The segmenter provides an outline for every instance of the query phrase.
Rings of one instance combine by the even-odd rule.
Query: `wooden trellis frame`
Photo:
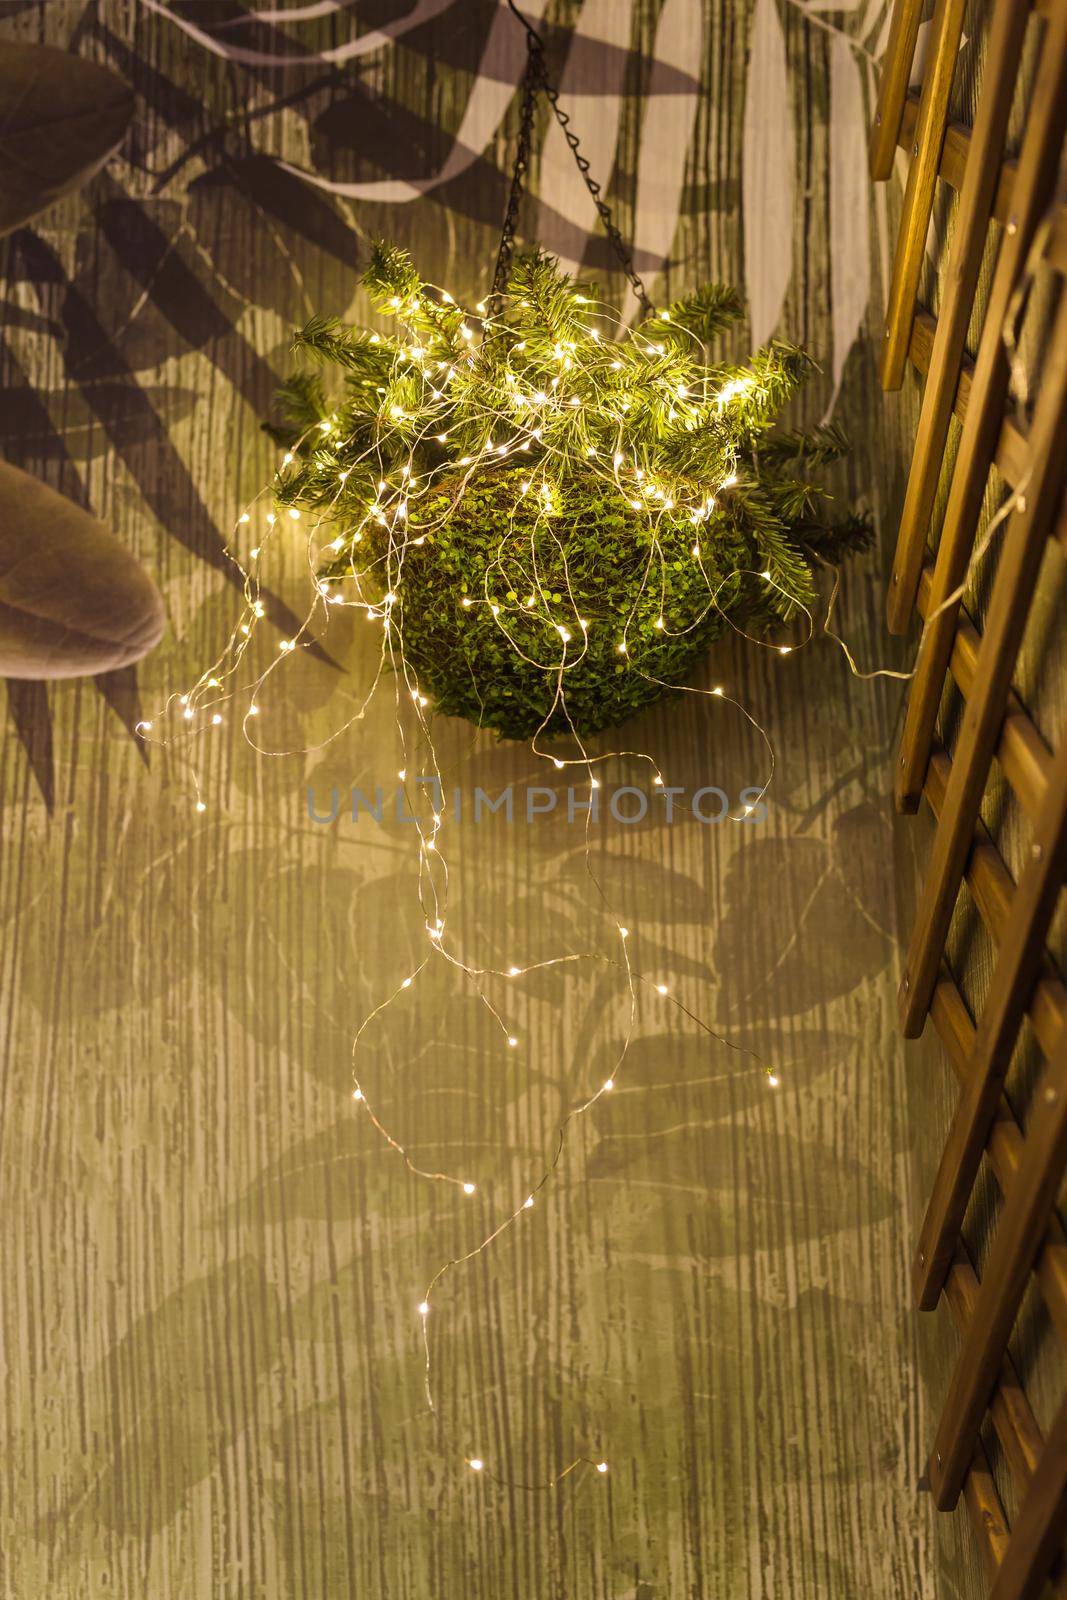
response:
[[[914,812],[925,797],[937,826],[906,955],[899,999],[902,1030],[915,1038],[930,1016],[960,1083],[959,1099],[918,1240],[913,1272],[917,1303],[931,1311],[944,1295],[961,1340],[929,1459],[928,1482],[939,1510],[966,1499],[989,1573],[991,1600],[1036,1600],[1051,1580],[1054,1594],[1067,1597],[1067,1387],[1048,1434],[1042,1434],[1007,1347],[1032,1273],[1060,1341],[1067,1347],[1067,1239],[1055,1205],[1067,1166],[1067,993],[1045,943],[1067,868],[1067,726],[1051,753],[1011,684],[1049,537],[1067,554],[1067,294],[1060,283],[1038,391],[1025,425],[1007,413],[1009,370],[1004,324],[1035,263],[1067,276],[1067,208],[1056,194],[1067,126],[1067,0],[989,0],[987,48],[973,129],[947,122],[963,22],[963,0],[935,0],[920,94],[908,89],[922,11],[922,0],[895,0],[870,147],[872,177],[889,178],[898,146],[910,155],[881,352],[883,387],[900,388],[908,360],[926,379],[889,588],[888,626],[903,633],[916,609],[924,623],[909,693],[896,778],[897,808]],[[958,896],[970,893],[997,952],[982,1012],[974,1021],[945,960],[945,945]],[[957,599],[972,558],[989,473],[994,464],[1011,490],[988,609],[981,634]],[[995,758],[1032,830],[1026,865],[1015,882],[979,815]],[[937,320],[916,301],[929,223],[938,182],[959,190],[959,204]],[[984,1158],[1001,1193],[1002,1204],[980,1282],[960,1230]],[[1045,1062],[1023,1125],[1003,1092],[1007,1071],[1025,1015]],[[1005,144],[1028,29],[1043,31],[1017,155],[1008,160]],[[988,1420],[997,1434],[1016,1487],[1020,1509],[1010,1528],[980,1436]],[[997,236],[995,264],[975,360],[964,349],[991,229]],[[952,756],[937,743],[937,715],[948,675],[964,701]],[[962,428],[941,527],[930,525],[953,412]]]

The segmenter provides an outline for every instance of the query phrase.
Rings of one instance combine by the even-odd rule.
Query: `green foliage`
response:
[[[714,358],[709,346],[741,312],[735,293],[720,285],[706,285],[619,339],[614,314],[597,299],[595,285],[574,282],[541,252],[518,258],[503,303],[466,313],[444,292],[421,282],[406,252],[379,244],[364,279],[377,308],[397,324],[391,337],[317,317],[298,335],[296,346],[316,367],[291,379],[281,397],[288,425],[270,430],[293,454],[277,483],[278,503],[315,510],[329,521],[331,554],[321,573],[355,604],[388,605],[409,678],[440,709],[519,738],[537,731],[588,733],[615,724],[692,675],[709,642],[732,623],[753,634],[768,630],[814,599],[813,562],[838,561],[869,537],[863,518],[831,516],[829,495],[810,475],[847,448],[837,429],[775,434],[775,419],[812,369],[804,352],[775,340],[740,365]]]

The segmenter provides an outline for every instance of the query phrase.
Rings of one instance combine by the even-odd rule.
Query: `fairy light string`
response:
[[[650,684],[724,703],[741,714],[764,744],[768,769],[752,803],[727,814],[740,824],[766,796],[774,773],[774,749],[765,727],[725,686],[678,685],[646,672],[634,658],[638,611],[645,596],[658,597],[652,628],[681,637],[714,611],[752,643],[783,657],[807,645],[816,634],[811,597],[772,565],[718,571],[706,563],[716,507],[754,485],[730,427],[721,428],[721,464],[712,481],[666,467],[632,424],[641,386],[618,381],[618,373],[648,375],[666,392],[669,424],[727,423],[738,407],[777,409],[789,350],[771,346],[742,371],[716,365],[678,307],[630,329],[584,285],[574,284],[540,262],[556,316],[546,323],[537,361],[508,316],[516,295],[504,294],[500,311],[461,307],[449,292],[418,281],[404,256],[381,249],[371,287],[398,332],[351,334],[320,319],[303,332],[300,345],[314,355],[350,358],[349,372],[379,374],[370,409],[346,408],[305,384],[299,393],[318,408],[285,447],[277,473],[237,518],[230,553],[242,575],[244,608],[221,655],[190,690],[168,696],[159,712],[138,726],[143,737],[187,751],[196,812],[207,810],[194,749],[237,709],[244,739],[260,754],[278,757],[320,751],[363,718],[374,697],[391,681],[401,763],[397,773],[415,823],[419,906],[427,951],[365,1016],[352,1037],[353,1105],[413,1176],[476,1195],[476,1175],[426,1169],[380,1117],[359,1064],[366,1029],[417,986],[429,963],[441,960],[458,972],[493,1019],[505,1050],[522,1048],[506,1009],[485,990],[490,979],[511,982],[543,969],[593,963],[623,975],[627,1023],[610,1069],[560,1120],[547,1163],[473,1246],[441,1263],[412,1307],[422,1336],[427,1409],[440,1421],[431,1352],[436,1293],[447,1275],[468,1265],[528,1216],[563,1160],[569,1127],[617,1087],[634,1035],[642,990],[671,1005],[709,1038],[750,1059],[774,1089],[781,1077],[752,1050],[724,1037],[670,992],[667,982],[632,967],[629,935],[595,870],[591,832],[603,763],[626,757],[648,764],[654,793],[672,793],[654,756],[642,750],[591,751],[567,705],[567,679],[588,655],[592,627],[571,580],[565,538],[553,525],[561,477],[579,464],[621,494],[649,534],[643,569],[629,612],[614,626],[618,663]],[[513,582],[503,535],[480,593],[463,595],[462,608],[486,607],[508,648],[545,674],[552,687],[551,706],[529,744],[539,760],[585,776],[584,868],[614,929],[615,951],[569,953],[526,964],[479,965],[458,955],[449,934],[449,866],[442,844],[447,818],[444,777],[429,722],[433,704],[403,647],[405,560],[447,520],[448,507],[427,518],[421,509],[447,478],[457,499],[476,472],[514,456],[525,464],[516,506],[534,506],[521,593],[508,603],[489,580],[496,569]],[[267,683],[338,608],[363,615],[379,636],[370,682],[351,716],[315,746],[274,750],[258,734]],[[313,591],[306,617],[259,671],[251,666],[250,646],[265,616],[260,575],[280,539],[301,539]],[[706,588],[706,602],[681,624],[667,618],[666,535],[684,517],[692,529],[692,561]],[[763,585],[769,608],[805,618],[802,636],[789,644],[765,640],[736,623],[719,597],[745,579]],[[603,1476],[609,1464],[589,1451],[540,1484],[514,1482],[500,1466],[456,1447],[469,1470],[513,1487],[539,1491],[556,1487],[584,1464]],[[564,573],[565,611],[548,601],[540,561],[541,538],[554,547]],[[408,720],[413,713],[420,742],[418,782],[434,794],[429,814],[412,803]],[[544,648],[535,656],[511,619],[533,613],[544,620]],[[496,393],[479,364],[479,352],[507,345],[508,358]],[[562,725],[570,750],[552,745]]]

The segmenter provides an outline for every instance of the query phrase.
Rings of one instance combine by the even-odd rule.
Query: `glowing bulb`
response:
[[[769,569],[765,570],[761,573],[761,577],[766,581],[771,581],[772,577],[771,571]]]
[[[411,987],[413,981],[411,977],[406,977],[402,982],[401,987],[404,989]]]
[[[430,1307],[428,1302],[424,1301],[418,1304],[417,1310],[421,1316],[426,1317],[429,1313]]]
[[[595,777],[591,777],[590,782],[590,787],[593,789],[599,789],[600,785],[600,781]]]
[[[464,1182],[462,1186],[464,1194],[469,1195],[467,1196],[475,1194],[476,1187],[474,1183],[470,1182]]]
[[[629,935],[629,930],[627,927],[620,925],[618,930],[622,939],[626,939]]]
[[[198,800],[195,807],[196,811],[201,813],[206,811],[206,805],[202,800]]]
[[[518,1043],[517,1037],[513,1036],[508,1036],[507,1042],[510,1047],[517,1047]]]
[[[469,1460],[468,1464],[472,1471],[479,1472],[483,1470],[484,1462],[479,1458],[473,1458]]]
[[[721,697],[724,693],[724,689],[720,686],[717,686],[711,691],[713,695]]]
[[[553,765],[556,770],[563,770],[565,763],[559,759],[553,758]]]
[[[596,1469],[599,1474],[606,1474],[608,1471],[608,1463],[603,1461],[596,1463]],[[664,313],[665,318],[668,313]]]
[[[571,635],[567,629],[560,625],[557,625],[557,630],[561,638],[564,643],[569,642]]]
[[[279,649],[283,652],[291,652],[295,647],[295,641],[291,640],[282,640],[279,644]]]
[[[654,786],[662,786],[663,782],[662,775],[656,774],[653,779]]]
[[[611,1077],[604,1081],[602,1088],[605,1091],[611,1091],[614,1087],[614,1081]]]
[[[259,714],[259,709],[257,705],[253,704],[249,706],[247,714],[250,716],[255,716]]]
[[[283,457],[283,465],[287,465],[291,463],[293,459],[293,455],[291,452],[287,452]]]
[[[663,630],[665,627],[665,623],[664,618],[660,617],[655,621],[654,625],[657,630]]]
[[[363,1091],[357,1087],[352,1094],[352,1099],[358,1102],[364,1099]]]
[[[778,1076],[772,1072],[768,1074],[768,1084],[772,1087],[778,1087],[780,1083],[780,1080]]]
[[[523,1208],[528,1209],[532,1208],[534,1204],[534,1198],[531,1194],[523,1203]]]
[[[184,720],[192,720],[194,714],[191,709],[186,709],[183,714]]]
[[[618,644],[617,649],[618,653],[624,655],[629,651],[625,641],[622,641]]]
[[[792,647],[785,645],[779,647],[779,654],[784,656],[790,654]]]
[[[669,991],[667,985],[661,983],[656,985],[657,992],[661,995],[666,995]]]
[[[463,607],[468,608],[473,604],[472,600],[468,597],[463,597],[462,602]]]
[[[508,975],[513,977],[520,975],[520,968],[516,966],[511,966],[508,970]]]
[[[153,728],[152,720],[144,721],[138,724],[138,728],[142,731],[149,731]]]
[[[222,715],[217,713],[212,716],[211,720],[213,725],[220,725],[223,720]]]

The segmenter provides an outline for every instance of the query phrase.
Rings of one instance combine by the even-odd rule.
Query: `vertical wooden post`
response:
[[[1067,1163],[1067,1051],[1063,1050],[1044,1076],[1018,1174],[1007,1197],[986,1267],[973,1317],[953,1375],[928,1469],[932,1494],[939,1509],[948,1510],[956,1504],[978,1438],[985,1409],[1005,1353],[1036,1251],[1046,1228]]]
[[[1014,184],[1012,209],[1001,245],[970,390],[969,402],[935,563],[930,615],[920,647],[907,708],[896,785],[896,803],[903,812],[917,809],[954,632],[958,606],[949,599],[963,582],[989,470],[1002,421],[1008,381],[1008,368],[1002,331],[1012,297],[1024,269],[1035,230],[1050,199],[1059,166],[1067,117],[1067,6],[1060,6],[1049,23]]]
[[[883,181],[891,175],[911,72],[922,11],[922,0],[895,0],[887,46],[883,62],[874,121],[871,129],[869,150],[871,178],[875,181]]]
[[[963,23],[965,0],[937,0],[931,28],[931,44],[921,92],[918,120],[898,233],[888,298],[881,365],[881,383],[886,390],[900,388],[905,370],[920,274],[925,249]]]
[[[1005,1550],[990,1595],[990,1600],[1038,1600],[1064,1534],[1067,1517],[1067,1402],[1065,1398],[1049,1433],[1030,1490],[1025,1499]]]
[[[907,629],[915,600],[964,349],[997,184],[1017,72],[1028,21],[1028,8],[1015,0],[996,0],[990,30],[986,67],[968,153],[958,213],[926,382],[890,581],[887,609],[889,631],[900,634]]]
[[[922,1030],[1004,714],[1012,674],[1048,532],[1058,508],[1067,466],[1067,293],[1061,299],[1050,341],[1050,353],[1030,436],[1031,462],[1025,492],[1018,496],[1007,525],[973,688],[966,707],[946,798],[918,908],[899,990],[900,1021],[905,1037],[916,1037]]]

